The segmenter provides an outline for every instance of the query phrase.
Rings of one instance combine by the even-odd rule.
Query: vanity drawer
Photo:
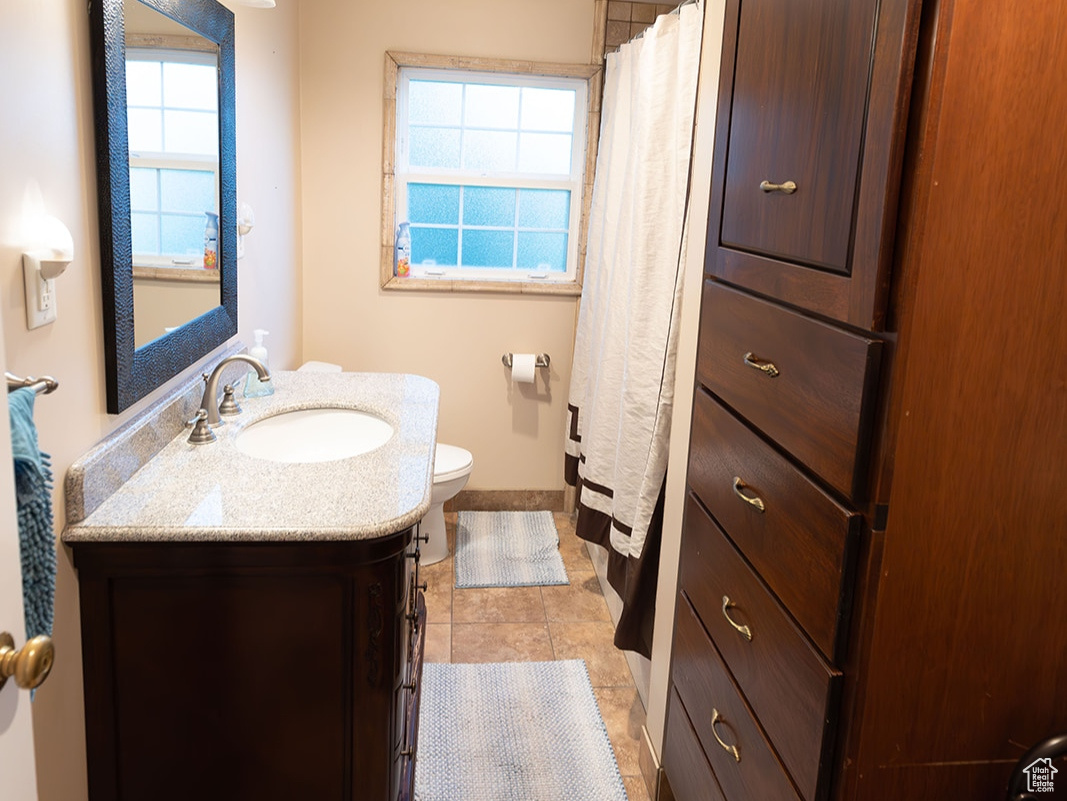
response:
[[[682,549],[680,588],[688,597],[735,680],[805,799],[822,798],[825,794],[833,737],[833,722],[842,674],[828,665],[790,619],[692,495],[687,502]]]
[[[692,440],[688,472],[688,483],[719,524],[813,641],[832,661],[840,658],[852,585],[853,550],[862,518],[835,500],[706,393],[698,390],[695,397]],[[762,502],[762,511],[741,496]]]
[[[746,420],[845,495],[853,498],[860,490],[878,373],[881,342],[839,329],[709,280],[704,286],[697,367],[699,381]]]
[[[725,801],[722,795],[697,735],[679,698],[676,690],[672,688],[669,697],[669,705],[663,753],[663,767],[670,785],[674,801]]]
[[[758,799],[762,801],[799,801],[799,796],[741,696],[736,689],[714,646],[709,639],[684,595],[679,595],[675,620],[672,675],[676,689],[725,797],[729,799]]]

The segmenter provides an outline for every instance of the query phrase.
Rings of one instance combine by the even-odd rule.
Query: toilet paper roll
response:
[[[521,354],[515,353],[512,358],[511,378],[513,383],[531,383],[535,380],[536,360],[536,354]]]

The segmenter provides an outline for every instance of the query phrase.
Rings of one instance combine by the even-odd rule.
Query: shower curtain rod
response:
[[[681,8],[691,5],[698,5],[698,7],[703,0],[685,0],[667,14],[678,14]],[[643,37],[648,28],[647,28],[636,35],[626,42],[631,43]]]

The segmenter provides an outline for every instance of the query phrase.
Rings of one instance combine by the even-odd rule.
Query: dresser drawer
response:
[[[762,801],[800,801],[798,795],[743,699],[738,693],[724,665],[684,595],[679,595],[676,613],[673,648],[672,680],[726,799],[750,799]]]
[[[687,504],[682,549],[680,588],[688,597],[752,709],[804,798],[812,799],[824,797],[833,738],[833,722],[842,674],[829,666],[790,619],[692,495]]]
[[[695,732],[676,691],[672,689],[670,693],[663,754],[663,766],[675,801],[725,801]]]
[[[805,317],[771,303],[749,296],[710,280],[704,286],[698,358],[698,380],[716,396],[841,493],[852,498],[860,492],[869,437],[870,419],[874,400],[881,343]]]
[[[837,502],[708,395],[698,389],[695,399],[688,482],[719,524],[814,642],[833,661],[840,659],[851,593],[853,550],[862,518]],[[761,500],[762,512],[739,495]]]

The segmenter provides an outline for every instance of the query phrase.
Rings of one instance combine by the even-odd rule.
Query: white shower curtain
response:
[[[666,469],[673,385],[689,171],[703,15],[703,3],[683,5],[676,13],[662,16],[643,35],[607,57],[599,150],[588,232],[587,253],[568,408],[569,424],[565,447],[567,482],[579,488],[578,535],[609,548],[609,580],[625,601],[616,636],[616,646],[649,654],[662,510],[657,513]]]

